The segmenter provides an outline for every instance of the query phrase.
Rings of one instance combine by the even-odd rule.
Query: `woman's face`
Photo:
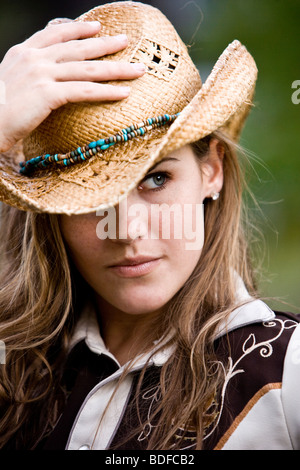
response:
[[[200,165],[190,146],[186,146],[170,154],[152,169],[126,199],[108,213],[66,216],[62,215],[60,221],[63,236],[75,265],[83,277],[95,292],[101,305],[106,308],[112,308],[128,314],[145,314],[159,311],[182,287],[193,271],[200,257],[204,237],[203,216],[203,200],[214,192],[220,191],[222,184],[222,159],[218,150],[218,142],[214,139],[211,143],[209,157]]]

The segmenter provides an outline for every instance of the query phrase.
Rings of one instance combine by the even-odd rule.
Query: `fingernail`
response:
[[[73,20],[68,18],[57,18],[50,20],[47,24],[47,26],[55,25],[57,24],[73,22]]]
[[[128,38],[126,34],[123,34],[115,36],[115,39],[119,40],[121,42],[127,42],[128,40]]]
[[[146,71],[146,67],[145,64],[141,63],[133,63],[132,66],[136,71],[140,72],[144,72]]]
[[[120,91],[125,95],[123,96],[128,96],[130,92],[130,87],[120,87]]]
[[[97,27],[95,26],[100,27],[101,25],[102,24],[98,21],[88,21],[87,23],[92,27]]]

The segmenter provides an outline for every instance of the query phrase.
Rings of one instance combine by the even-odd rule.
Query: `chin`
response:
[[[153,313],[158,311],[163,308],[164,304],[157,304],[159,303],[149,304],[144,302],[140,303],[140,302],[131,303],[132,302],[124,304],[119,304],[118,309],[123,312],[127,314],[136,315],[145,315]]]
[[[157,282],[152,285],[143,285],[136,283],[125,283],[120,286],[112,286],[111,289],[94,289],[103,301],[103,308],[112,308],[126,314],[138,315],[154,313],[163,309],[163,308],[170,300],[176,292],[177,286],[172,286],[171,290],[167,283],[161,280],[161,282]]]
[[[114,307],[123,312],[127,314],[137,315],[148,314],[159,311],[165,306],[169,299],[164,296],[160,297],[157,293],[148,294],[144,293],[139,295],[138,296],[136,292],[131,294],[127,294],[125,298],[121,299],[114,298],[111,303]]]

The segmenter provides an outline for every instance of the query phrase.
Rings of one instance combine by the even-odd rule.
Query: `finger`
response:
[[[57,24],[66,23],[74,21],[74,20],[67,18],[56,18],[51,20],[47,23],[46,27]]]
[[[81,81],[74,82],[57,82],[52,84],[51,94],[53,97],[53,110],[69,102],[73,103],[87,101],[87,102],[106,101],[114,101],[121,100],[128,97],[130,93],[130,87],[118,86]]]
[[[126,35],[119,35],[117,36],[111,36],[95,38],[90,38],[78,41],[75,40],[50,46],[46,50],[48,57],[57,62],[79,61],[93,59],[118,52],[128,46],[128,39]]]
[[[96,81],[100,82],[114,80],[129,80],[137,78],[143,75],[146,69],[144,64],[140,63],[136,63],[105,61],[84,61],[82,62],[71,62],[60,64],[55,68],[55,75],[54,79],[58,81],[72,81],[76,80],[85,81]]]
[[[40,48],[51,46],[51,45],[69,41],[76,39],[82,39],[93,36],[100,31],[101,26],[99,22],[95,21],[89,22],[72,21],[67,23],[57,24],[48,26],[42,30],[37,32],[29,38],[25,40],[23,44],[29,47]]]

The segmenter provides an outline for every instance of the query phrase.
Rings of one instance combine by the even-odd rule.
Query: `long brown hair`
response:
[[[67,347],[76,317],[73,306],[76,293],[76,284],[73,280],[73,273],[60,231],[57,215],[27,213],[3,205],[1,223],[0,323],[0,338],[6,345],[6,364],[0,365],[0,448],[13,441],[14,448],[33,449],[40,439],[54,427],[64,402],[64,392],[61,388],[61,377],[67,354]],[[156,424],[149,438],[148,449],[173,449],[182,444],[175,436],[178,429],[193,428],[197,434],[196,448],[201,449],[206,427],[210,420],[210,414],[224,379],[215,357],[214,338],[216,328],[236,306],[236,275],[241,276],[251,294],[255,295],[256,288],[248,250],[247,236],[248,230],[245,223],[242,194],[244,186],[243,175],[234,144],[220,134],[214,134],[224,146],[224,186],[217,201],[205,200],[205,242],[198,265],[189,279],[168,305],[167,313],[152,330],[153,336],[148,332],[146,350],[163,330],[165,339],[172,331],[173,354],[160,371],[161,402],[154,412]],[[192,145],[201,164],[208,151],[210,137]],[[140,375],[139,390],[145,370]]]
[[[72,304],[72,290],[70,272],[65,249],[59,231],[56,217],[40,214],[26,213],[4,205],[1,209],[1,257],[0,292],[0,336],[5,345],[5,364],[0,365],[0,407],[1,411],[0,428],[0,446],[5,445],[13,435],[16,448],[31,448],[35,442],[47,429],[55,424],[60,403],[63,398],[59,388],[59,378],[67,342],[67,336],[72,320],[70,313]],[[45,399],[49,404],[49,408],[44,408]],[[33,419],[33,410],[37,421]]]

